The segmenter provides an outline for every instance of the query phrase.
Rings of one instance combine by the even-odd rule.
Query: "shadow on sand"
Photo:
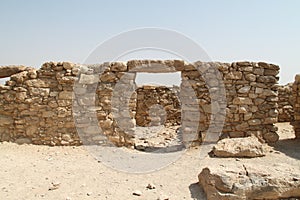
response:
[[[279,140],[276,144],[272,145],[274,148],[274,149],[283,153],[292,158],[300,160],[300,139],[285,139],[283,140]]]
[[[206,196],[204,192],[202,187],[198,184],[200,183],[194,183],[190,185],[189,188],[191,196],[191,199],[196,200],[206,200]]]

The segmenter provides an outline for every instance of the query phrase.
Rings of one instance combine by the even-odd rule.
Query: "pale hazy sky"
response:
[[[228,62],[245,60],[254,61],[264,61],[277,64],[281,66],[280,79],[281,84],[292,82],[296,73],[300,73],[300,12],[300,1],[294,0],[255,0],[251,1],[235,0],[209,0],[205,1],[197,0],[184,1],[180,0],[112,0],[108,1],[94,0],[25,0],[0,0],[0,28],[1,32],[0,43],[0,65],[21,64],[39,67],[45,61],[68,61],[83,63],[91,51],[95,49],[100,43],[121,32],[142,27],[155,27],[175,30],[189,37],[199,44],[205,50],[212,60]]]

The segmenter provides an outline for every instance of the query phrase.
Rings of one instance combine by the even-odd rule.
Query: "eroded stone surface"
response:
[[[0,78],[4,78],[9,77],[20,72],[25,71],[27,67],[21,65],[19,66],[12,65],[10,66],[0,66]]]
[[[255,199],[259,200],[268,199],[279,199],[295,197],[300,197],[300,182],[298,178],[300,173],[299,169],[290,168],[287,164],[285,173],[281,168],[280,173],[274,168],[266,167],[266,165],[258,165],[254,164],[239,164],[229,165],[225,163],[223,167],[205,168],[199,175],[199,183],[203,188],[207,195],[207,200],[236,200]]]
[[[238,138],[228,138],[221,140],[214,146],[213,151],[214,155],[218,157],[245,157],[249,158],[256,157],[264,156],[265,155],[267,150],[267,146],[263,144],[259,141],[257,137],[253,136],[252,137]]]

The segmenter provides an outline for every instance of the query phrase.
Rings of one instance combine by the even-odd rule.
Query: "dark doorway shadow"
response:
[[[279,140],[276,144],[272,145],[274,148],[274,149],[283,153],[292,158],[294,158],[299,160],[300,158],[300,139],[285,139],[283,140]]]
[[[190,193],[191,195],[191,199],[196,200],[205,200],[207,199],[205,193],[203,189],[199,184],[198,182],[196,183],[194,183],[189,186]]]

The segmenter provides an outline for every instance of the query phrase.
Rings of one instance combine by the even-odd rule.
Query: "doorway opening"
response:
[[[165,151],[176,151],[180,148],[182,148],[182,141],[179,132],[181,121],[181,105],[179,96],[181,80],[181,72],[173,72],[171,73],[136,73],[136,83],[137,87],[136,92],[136,102],[135,119],[136,123],[135,140],[135,148],[138,150],[151,152],[156,151],[160,152]]]

